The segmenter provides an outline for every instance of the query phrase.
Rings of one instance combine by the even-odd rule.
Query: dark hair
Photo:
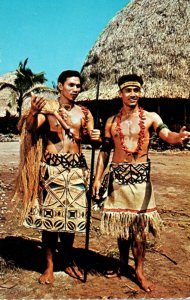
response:
[[[142,85],[143,85],[143,81],[142,77],[137,75],[138,74],[126,74],[128,75],[124,75],[120,77],[118,81],[118,85],[119,87],[124,83],[130,81],[136,81],[140,83]]]
[[[79,72],[74,70],[67,70],[65,71],[64,71],[60,74],[58,78],[58,82],[59,82],[63,84],[65,83],[63,82],[65,82],[67,78],[72,77],[78,77],[81,81],[81,76]]]

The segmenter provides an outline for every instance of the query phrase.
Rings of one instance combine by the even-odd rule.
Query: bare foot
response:
[[[139,276],[137,274],[137,279],[142,289],[146,291],[147,292],[151,292],[155,287],[155,285],[150,281],[146,279],[143,275]]]
[[[65,272],[70,276],[76,279],[82,279],[83,277],[83,275],[80,271],[77,266],[73,265],[69,266],[68,265],[65,269]]]
[[[105,277],[108,278],[112,278],[119,277],[118,272],[117,270],[107,270],[105,273]]]
[[[52,284],[54,280],[53,271],[54,270],[50,269],[47,268],[43,274],[39,277],[39,283],[44,284]]]

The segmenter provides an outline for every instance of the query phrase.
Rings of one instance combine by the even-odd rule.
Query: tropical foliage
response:
[[[42,84],[46,82],[44,81],[47,81],[44,75],[44,72],[39,72],[41,73],[34,74],[31,69],[26,67],[28,61],[28,57],[27,59],[25,59],[24,63],[20,62],[18,67],[16,70],[16,74],[15,85],[18,95],[17,101],[19,117],[21,116],[21,111],[23,100],[23,98],[26,92],[30,90],[31,88],[37,84]]]

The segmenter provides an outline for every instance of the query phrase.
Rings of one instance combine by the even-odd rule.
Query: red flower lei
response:
[[[117,130],[119,134],[121,144],[122,148],[126,153],[131,154],[136,154],[136,155],[142,150],[142,146],[144,142],[144,138],[145,134],[144,133],[145,127],[144,122],[145,118],[144,115],[144,111],[142,107],[139,107],[139,116],[140,120],[139,123],[140,129],[139,136],[136,149],[134,151],[130,151],[126,145],[125,146],[124,139],[124,135],[121,128],[121,120],[123,113],[123,109],[121,109],[117,115],[116,119],[117,125]]]

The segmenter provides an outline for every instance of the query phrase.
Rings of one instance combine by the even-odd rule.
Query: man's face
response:
[[[122,99],[124,105],[125,104],[127,106],[132,107],[136,106],[138,103],[139,98],[141,95],[141,91],[140,87],[136,86],[128,86],[119,91],[119,95]]]
[[[81,89],[81,85],[80,78],[76,77],[68,77],[64,83],[65,84],[60,83],[59,81],[58,86],[58,87],[60,91],[62,97],[63,97],[67,100],[71,101],[75,100],[79,93],[80,93]]]

